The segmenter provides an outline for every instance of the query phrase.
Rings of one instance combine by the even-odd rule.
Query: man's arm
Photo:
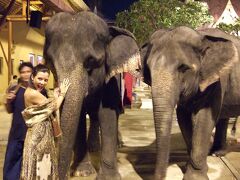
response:
[[[7,112],[10,113],[14,112],[13,111],[12,102],[16,97],[16,95],[12,92],[10,92],[6,94],[6,99],[4,104]]]
[[[5,108],[8,113],[13,113],[13,111],[11,103],[5,103]]]

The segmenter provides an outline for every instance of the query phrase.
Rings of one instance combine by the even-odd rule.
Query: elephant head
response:
[[[70,78],[71,83],[62,108],[61,117],[61,126],[63,133],[59,147],[59,172],[60,178],[65,178],[68,170],[71,159],[71,154],[79,121],[80,113],[85,96],[90,94],[102,86],[113,76],[118,73],[125,71],[130,71],[132,72],[139,69],[138,64],[140,60],[139,51],[133,35],[129,31],[114,27],[110,27],[99,17],[93,13],[89,12],[81,12],[74,15],[67,13],[58,13],[50,19],[46,27],[45,35],[46,37],[44,49],[44,57],[47,63],[50,67],[54,75],[55,79],[59,82],[66,77]]]
[[[144,68],[144,75],[145,81],[150,83],[152,87],[153,108],[157,143],[157,160],[155,172],[155,179],[165,179],[169,156],[170,137],[172,122],[172,118],[174,109],[177,104],[188,100],[199,94],[206,92],[208,88],[230,72],[231,68],[238,60],[238,54],[236,48],[232,42],[222,38],[203,35],[187,27],[179,27],[169,31],[161,30],[154,33],[151,37],[149,42],[142,47],[141,52],[142,61]]]

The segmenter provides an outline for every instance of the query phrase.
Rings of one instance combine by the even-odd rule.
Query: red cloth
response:
[[[132,94],[133,80],[133,76],[129,73],[125,72],[127,73],[123,73],[124,83],[124,90],[125,88],[124,93],[123,104],[124,106],[129,105],[133,104],[132,103]]]

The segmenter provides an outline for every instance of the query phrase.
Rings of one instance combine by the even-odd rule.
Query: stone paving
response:
[[[120,130],[122,133],[124,143],[124,147],[119,149],[118,154],[118,160],[119,170],[123,180],[149,180],[154,179],[152,175],[154,171],[155,159],[155,135],[153,123],[152,110],[134,109],[126,109],[125,114],[120,116],[119,125]],[[208,161],[209,169],[208,173],[210,180],[229,180],[240,179],[240,177],[234,177],[231,171],[240,174],[240,145],[232,142],[236,142],[236,138],[229,136],[228,140],[229,142],[231,151],[224,158],[220,158],[211,156],[208,157]],[[167,180],[178,180],[182,179],[185,162],[188,158],[184,142],[181,135],[176,121],[174,121],[172,127],[171,148],[170,161],[167,174]],[[0,169],[1,167],[0,175],[0,179],[2,179],[2,169],[8,133],[11,122],[11,115],[7,114],[2,106],[0,106]],[[98,153],[92,153],[91,155],[94,166],[98,169],[99,158]],[[95,175],[88,177],[75,177],[70,180],[75,180],[79,179],[86,180],[94,180]],[[238,130],[240,131],[240,126]]]

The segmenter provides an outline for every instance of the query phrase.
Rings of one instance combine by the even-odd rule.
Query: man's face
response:
[[[31,68],[27,66],[23,67],[20,71],[20,77],[21,81],[26,82],[28,82],[31,74],[32,72],[32,68]]]

